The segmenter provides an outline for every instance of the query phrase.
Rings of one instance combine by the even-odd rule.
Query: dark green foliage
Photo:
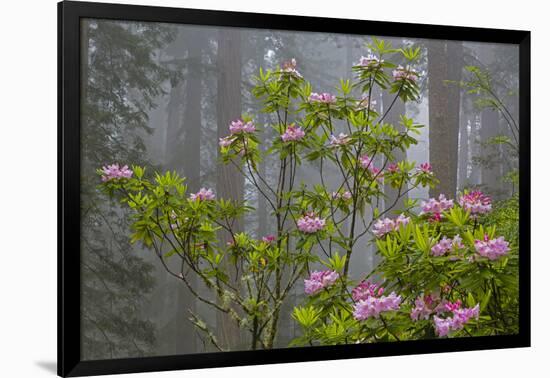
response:
[[[153,324],[140,313],[140,304],[154,288],[153,267],[136,254],[125,235],[128,231],[128,221],[119,215],[125,212],[115,201],[108,201],[98,196],[97,183],[93,178],[96,167],[112,160],[119,161],[130,159],[142,163],[145,147],[142,137],[150,132],[147,113],[154,105],[155,98],[162,93],[162,83],[173,74],[157,61],[156,51],[172,40],[172,28],[151,24],[114,22],[110,21],[88,20],[82,22],[82,107],[81,142],[82,176],[81,187],[82,241],[81,254],[83,282],[82,291],[82,359],[97,359],[148,356],[155,341]]]

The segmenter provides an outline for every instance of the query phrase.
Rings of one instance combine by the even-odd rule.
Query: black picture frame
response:
[[[159,7],[64,1],[58,4],[58,375],[63,376],[76,376],[173,370],[339,359],[522,347],[530,346],[530,125],[530,31],[524,31],[339,19]],[[514,335],[395,342],[385,343],[262,350],[90,361],[82,361],[80,355],[81,336],[80,329],[80,215],[79,211],[80,175],[80,96],[80,46],[80,18],[179,23],[188,24],[338,33],[393,36],[517,44],[519,48],[520,80],[519,84],[520,152],[520,263],[519,267],[520,291],[520,318],[519,333]]]

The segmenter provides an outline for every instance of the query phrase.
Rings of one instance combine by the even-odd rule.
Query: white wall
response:
[[[0,29],[2,55],[0,62],[0,161],[2,165],[0,220],[0,272],[1,287],[0,377],[35,377],[52,376],[55,367],[56,351],[56,73],[56,8],[54,0],[27,0],[3,2]],[[546,240],[549,206],[545,196],[550,183],[545,153],[550,135],[550,126],[545,113],[550,85],[548,70],[550,55],[547,43],[550,33],[544,1],[470,0],[453,1],[395,0],[390,2],[341,0],[336,2],[305,0],[233,0],[141,1],[135,0],[130,3],[153,5],[349,18],[519,29],[530,29],[533,33],[532,40],[533,208],[533,349],[474,352],[310,363],[195,371],[185,373],[186,377],[216,377],[220,374],[243,377],[340,376],[346,375],[427,377],[443,375],[447,378],[488,375],[501,377],[542,376],[550,350],[550,332],[546,321],[550,311],[548,270],[550,266],[550,252]],[[154,374],[160,377],[182,376],[181,372]]]

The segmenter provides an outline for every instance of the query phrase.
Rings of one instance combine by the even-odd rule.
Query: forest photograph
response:
[[[82,19],[80,26],[80,186],[81,359],[94,360],[220,352],[509,335],[519,334],[519,45],[414,38],[90,19]]]

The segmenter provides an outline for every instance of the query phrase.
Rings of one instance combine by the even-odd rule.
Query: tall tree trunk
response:
[[[447,57],[448,79],[451,83],[446,84],[448,99],[447,110],[448,108],[447,118],[449,133],[450,161],[452,180],[450,186],[454,190],[450,195],[454,197],[458,187],[457,183],[458,171],[458,154],[461,105],[461,91],[459,83],[462,79],[463,61],[463,46],[462,42],[456,41],[447,41]]]
[[[202,128],[202,50],[204,43],[204,34],[199,31],[188,36],[186,44],[187,48],[187,79],[185,89],[185,103],[182,128],[184,133],[183,148],[176,149],[174,156],[178,157],[177,166],[183,166],[189,192],[197,192],[201,185],[201,153],[200,149]],[[197,351],[194,325],[189,320],[189,310],[196,314],[196,299],[187,288],[180,285],[177,298],[176,339],[176,349],[178,353],[192,353]],[[198,283],[195,275],[189,275],[188,279],[191,285],[196,288]]]
[[[227,136],[229,123],[241,116],[241,34],[239,30],[229,28],[220,30],[218,34],[218,50],[217,67],[218,71],[217,90],[217,133],[219,138]],[[217,169],[217,197],[242,202],[244,189],[244,179],[234,166],[218,164]],[[240,346],[240,333],[237,324],[229,315],[218,312],[217,316],[218,322],[218,337],[222,344],[232,350]],[[221,233],[219,242],[223,245],[231,239],[228,233]],[[237,222],[234,231],[240,231],[244,228],[242,222]]]
[[[462,190],[466,187],[467,183],[468,168],[469,160],[469,148],[468,125],[469,120],[467,116],[462,112],[461,117],[459,136],[459,144],[458,167],[458,175],[457,182],[458,190]]]
[[[181,121],[182,123],[182,108],[184,87],[182,82],[173,82],[170,92],[170,97],[167,106],[167,124],[165,144],[164,155],[164,162],[167,169],[174,169],[175,160],[173,154],[181,140],[182,128]]]
[[[487,145],[489,139],[500,134],[499,125],[499,115],[494,109],[486,108],[481,113],[481,128],[480,132],[481,146],[481,157],[482,163],[480,167],[481,171],[481,181],[487,192],[493,195],[499,195],[499,178],[501,175],[501,168],[502,166],[499,146],[493,145]]]
[[[456,81],[460,80],[460,74],[462,70],[462,45],[456,42],[447,42],[436,40],[428,41],[429,104],[429,140],[430,160],[434,173],[440,182],[438,186],[430,189],[430,196],[435,196],[442,193],[451,198],[455,197],[457,188],[457,159],[460,99],[460,89],[456,83],[450,84],[446,83],[447,80]]]

